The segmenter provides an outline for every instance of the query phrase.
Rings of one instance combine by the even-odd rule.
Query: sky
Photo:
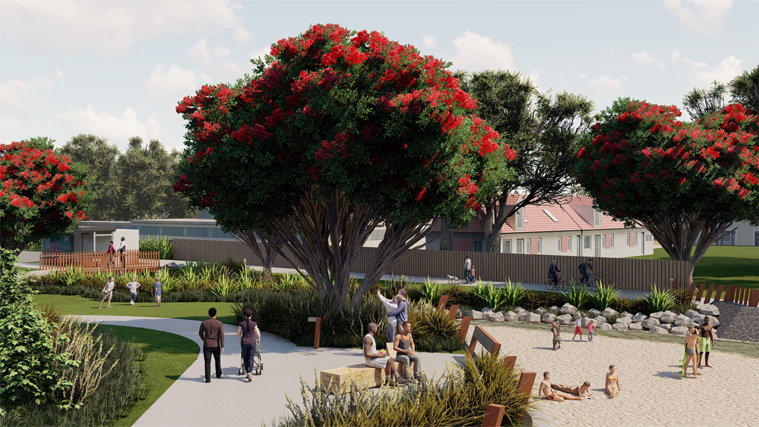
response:
[[[620,97],[630,97],[658,104],[681,105],[684,94],[694,87],[707,88],[714,79],[724,83],[759,64],[759,0],[543,1],[328,1],[132,0],[125,1],[21,0],[0,0],[0,144],[40,136],[51,137],[59,147],[79,133],[90,133],[103,137],[123,150],[131,136],[160,140],[166,147],[183,149],[184,122],[174,109],[178,101],[207,84],[233,82],[251,69],[250,59],[264,55],[277,40],[303,33],[313,24],[337,23],[351,30],[378,30],[399,43],[415,45],[423,55],[431,55],[453,63],[451,70],[462,69],[471,72],[489,69],[518,71],[531,78],[543,91],[581,93],[593,101],[598,112]]]

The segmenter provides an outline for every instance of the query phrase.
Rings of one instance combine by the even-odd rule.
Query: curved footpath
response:
[[[104,324],[152,329],[175,334],[191,339],[202,348],[198,358],[152,406],[136,421],[135,426],[225,426],[276,425],[276,421],[286,414],[286,393],[297,405],[302,403],[299,376],[303,378],[311,387],[314,383],[314,369],[325,370],[363,362],[361,349],[322,348],[318,350],[306,347],[299,347],[288,341],[268,333],[262,332],[262,360],[264,368],[261,377],[255,376],[250,384],[244,377],[238,375],[241,349],[239,339],[235,335],[238,328],[225,324],[225,349],[222,359],[223,377],[215,379],[212,365],[212,380],[210,384],[205,383],[202,346],[198,333],[200,322],[191,320],[113,316],[82,316],[82,319]],[[460,355],[433,353],[422,353],[423,368],[427,375],[441,376],[447,363],[453,363]],[[547,414],[540,414],[539,418],[553,425]]]

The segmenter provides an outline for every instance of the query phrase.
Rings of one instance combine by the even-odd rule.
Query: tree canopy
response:
[[[740,75],[735,77],[729,84],[731,94],[733,102],[742,104],[743,106],[752,110],[755,114],[759,112],[759,64],[752,71],[745,71]]]
[[[86,219],[85,214],[92,202],[85,167],[71,162],[68,157],[55,154],[51,142],[38,140],[36,142],[24,141],[7,144],[0,144],[0,235],[0,247],[20,252],[31,243],[69,231],[81,220]]]
[[[253,78],[235,86],[205,86],[192,97],[185,97],[176,109],[187,121],[185,158],[179,166],[176,190],[184,193],[192,206],[207,207],[225,231],[250,231],[260,226],[279,234],[297,258],[290,262],[307,270],[318,293],[328,292],[341,302],[347,296],[349,272],[359,250],[373,229],[383,222],[387,228],[370,271],[354,297],[354,303],[398,257],[432,230],[429,222],[444,214],[465,225],[479,206],[475,198],[482,188],[492,188],[491,181],[514,175],[508,163],[516,157],[514,151],[498,141],[499,135],[471,112],[478,106],[446,68],[448,64],[430,56],[423,56],[412,46],[391,41],[378,32],[353,32],[333,24],[313,26],[301,36],[282,39],[271,47],[271,62]]]
[[[725,96],[728,90],[727,86],[714,80],[710,89],[706,90],[702,89],[694,88],[686,94],[683,100],[683,104],[684,108],[693,119],[701,119],[707,115],[720,111],[725,107]]]
[[[621,98],[601,114],[601,122],[593,125],[592,132],[583,139],[575,171],[578,181],[594,198],[596,208],[606,212],[631,226],[636,222],[642,223],[656,238],[673,260],[689,260],[692,269],[711,244],[721,237],[734,220],[759,222],[759,144],[757,140],[758,118],[739,105],[730,105],[699,122],[683,123],[676,118],[682,114],[676,107],[655,105]]]

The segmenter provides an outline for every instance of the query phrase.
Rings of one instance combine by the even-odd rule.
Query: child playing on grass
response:
[[[133,275],[131,283],[130,281],[126,286],[130,289],[131,294],[131,298],[130,305],[134,305],[135,303],[136,298],[137,290],[141,285],[140,283],[136,282],[136,276],[135,278]]]
[[[102,291],[104,295],[99,305],[99,308],[102,308],[102,304],[107,297],[108,299],[108,303],[107,308],[111,308],[110,305],[114,288],[115,287],[114,278],[115,277],[111,276],[106,283]]]
[[[160,278],[157,274],[156,276],[155,289],[155,294],[157,302],[157,307],[161,307],[161,287]]]
[[[582,342],[582,324],[581,315],[579,312],[576,314],[575,325],[575,331],[572,340],[573,342],[578,334],[580,335],[580,342]]]
[[[586,325],[587,329],[588,337],[588,342],[592,342],[593,340],[593,335],[594,331],[596,328],[595,324],[593,320],[588,320],[588,324]]]

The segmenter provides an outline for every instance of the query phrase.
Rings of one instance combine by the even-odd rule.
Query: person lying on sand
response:
[[[587,380],[584,383],[578,386],[568,386],[560,384],[551,384],[551,388],[559,391],[576,395],[580,397],[587,397],[591,396],[590,389],[590,384]]]
[[[621,391],[618,380],[618,375],[616,372],[614,365],[610,365],[609,368],[610,372],[606,374],[606,381],[605,385],[606,391],[609,396],[612,400],[620,390]]]
[[[572,395],[561,391],[554,390],[551,388],[550,377],[550,372],[544,372],[544,379],[541,383],[539,389],[539,394],[538,399],[541,399],[541,394],[545,394],[546,398],[553,401],[562,402],[565,400],[582,400],[581,397]]]

